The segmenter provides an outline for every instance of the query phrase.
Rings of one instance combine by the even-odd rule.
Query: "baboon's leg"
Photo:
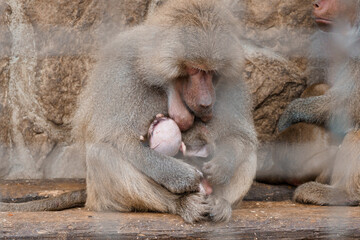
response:
[[[330,181],[330,185],[327,185],[315,182],[306,183],[302,185],[295,191],[294,200],[300,202],[321,205],[358,205],[360,201],[360,147],[359,149],[360,141],[360,131],[352,131],[347,134],[337,153]]]
[[[147,177],[139,171],[113,148],[104,144],[96,146],[95,144],[88,146],[87,153],[87,163],[93,166],[88,170],[87,183],[88,194],[86,206],[92,210],[100,211],[115,210],[123,212],[138,211],[151,211],[178,214],[183,217],[186,222],[193,222],[203,220],[208,210],[204,194],[196,193],[182,195],[174,194]]]
[[[248,159],[242,162],[235,172],[229,183],[222,185],[214,186],[213,191],[213,195],[209,196],[210,208],[210,217],[215,221],[226,221],[230,219],[231,215],[231,209],[236,208],[247,193],[251,186],[255,175],[256,169],[256,154],[254,150],[248,157]]]

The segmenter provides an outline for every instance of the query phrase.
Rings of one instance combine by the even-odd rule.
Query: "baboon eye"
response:
[[[191,76],[198,74],[201,70],[196,68],[191,67],[187,67],[186,72],[187,70],[187,73]]]
[[[213,84],[214,86],[218,84],[219,80],[219,76],[215,71],[212,76],[212,77]]]

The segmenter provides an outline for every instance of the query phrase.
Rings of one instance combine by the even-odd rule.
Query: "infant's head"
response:
[[[171,156],[175,156],[179,151],[182,146],[182,141],[181,132],[178,126],[175,121],[170,118],[165,117],[161,114],[158,114],[155,119],[150,126],[148,132],[148,136],[149,144],[150,148],[156,151],[165,155]]]

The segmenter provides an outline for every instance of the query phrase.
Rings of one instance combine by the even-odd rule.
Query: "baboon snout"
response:
[[[184,97],[184,101],[194,114],[196,116],[207,121],[211,120],[212,116],[212,112],[215,101],[215,90],[212,79],[213,79],[213,75],[211,71],[206,71],[198,69],[192,68],[188,68],[189,77],[187,82],[184,87],[183,95]]]
[[[201,97],[201,99],[199,101],[199,106],[204,109],[208,109],[212,107],[213,103],[213,101],[212,96],[208,93]]]

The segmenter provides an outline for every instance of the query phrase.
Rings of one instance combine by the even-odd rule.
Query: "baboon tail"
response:
[[[0,212],[26,212],[49,211],[53,211],[62,210],[75,207],[83,206],[86,200],[86,190],[84,189],[82,190],[74,191],[62,194],[58,196],[45,199],[32,201],[21,203],[8,203],[0,202]]]
[[[360,203],[360,199],[352,199],[346,191],[335,187],[334,186],[322,184],[317,182],[309,182],[299,186],[295,191],[294,195],[293,200],[297,202],[307,204],[324,205],[353,206],[358,206]]]

